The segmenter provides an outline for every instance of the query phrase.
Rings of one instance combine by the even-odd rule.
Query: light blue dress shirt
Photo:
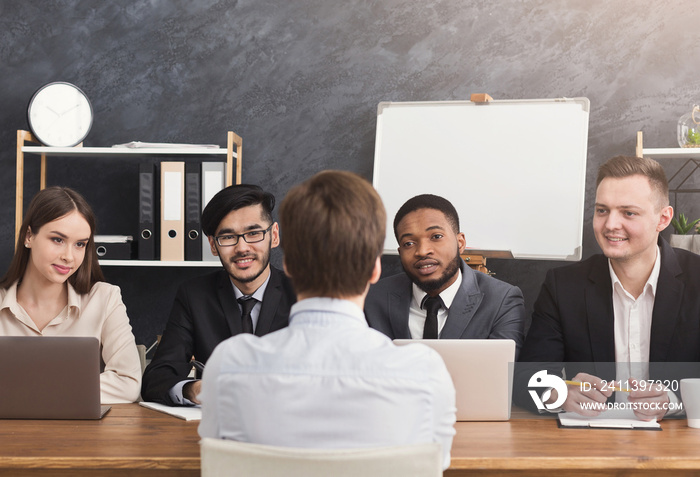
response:
[[[201,436],[280,446],[314,448],[349,448],[387,446],[429,442],[438,442],[442,445],[445,469],[449,466],[455,419],[455,389],[441,357],[433,350],[419,343],[397,347],[383,334],[368,327],[362,310],[350,301],[327,298],[309,298],[291,306],[290,326],[261,337],[245,334],[235,336],[221,343],[214,351],[207,363],[200,396],[203,412],[199,430]]]

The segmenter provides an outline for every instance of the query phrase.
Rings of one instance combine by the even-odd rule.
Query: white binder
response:
[[[203,162],[201,178],[202,186],[202,210],[204,209],[213,196],[225,187],[225,168],[226,164],[222,162]],[[203,237],[202,242],[202,261],[219,261],[218,257],[214,256],[211,252],[210,244],[208,239]]]

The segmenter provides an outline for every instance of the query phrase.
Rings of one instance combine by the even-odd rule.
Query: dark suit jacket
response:
[[[484,339],[488,338],[513,339],[518,350],[523,343],[526,320],[523,296],[519,288],[498,280],[483,273],[474,271],[462,261],[461,268],[463,279],[459,290],[449,310],[447,320],[439,337],[443,339]],[[408,321],[410,304],[412,297],[412,283],[408,275],[402,273],[381,280],[371,287],[366,298],[364,311],[369,325],[393,339],[411,339]]]
[[[174,405],[169,396],[170,389],[179,382],[186,379],[191,369],[189,362],[192,356],[202,363],[206,362],[214,349],[220,342],[242,332],[242,326],[240,312],[228,274],[224,269],[210,274],[190,280],[179,287],[168,322],[153,359],[144,372],[142,388],[142,396],[145,401],[153,401],[170,405]],[[295,294],[287,277],[280,271],[271,266],[271,276],[262,301],[260,313],[255,331],[256,335],[261,336],[288,326],[290,308],[296,300]]]
[[[547,362],[615,362],[614,323],[612,287],[607,258],[599,253],[580,263],[549,270],[534,308],[531,326],[520,356],[520,361]],[[673,249],[664,239],[659,239],[661,254],[661,263],[652,317],[650,352],[649,362],[691,362],[700,361],[700,256],[680,249]]]
[[[607,380],[614,379],[614,366],[606,366],[601,363],[615,363],[614,322],[612,287],[607,258],[599,253],[579,263],[549,270],[534,307],[532,323],[520,355],[520,362],[552,363],[530,369],[524,363],[517,366],[515,396],[526,396],[527,376],[517,376],[519,374],[528,374],[536,368],[561,369],[563,363],[599,363],[594,369],[580,364],[567,366],[567,377],[572,378],[576,371],[585,371]],[[650,374],[653,378],[653,363],[696,363],[700,361],[700,256],[687,251],[673,248],[660,237],[661,263],[652,316],[650,351]],[[528,397],[522,397],[521,405],[530,405]]]

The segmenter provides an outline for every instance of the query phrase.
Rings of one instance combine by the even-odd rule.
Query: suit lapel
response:
[[[462,273],[462,282],[448,313],[448,317],[439,337],[442,339],[457,339],[464,338],[464,333],[483,299],[483,293],[481,292],[476,279],[475,273],[482,273],[474,271],[463,262],[460,265]]]
[[[281,288],[282,284],[277,270],[270,266],[270,279],[265,290],[260,312],[255,330],[255,335],[262,336],[270,332],[275,317],[283,294]]]
[[[412,299],[412,283],[406,274],[405,283],[397,290],[388,293],[389,318],[391,327],[393,332],[393,339],[411,339],[409,327],[409,315],[410,303]]]
[[[612,300],[612,286],[607,259],[600,255],[600,259],[594,262],[589,277],[589,282],[586,286],[585,292],[586,313],[588,328],[588,334],[591,340],[592,360],[599,362],[615,362],[614,323],[614,314]]]
[[[227,323],[232,336],[236,335],[242,332],[242,327],[240,310],[235,298],[233,287],[226,271],[222,271],[218,280],[217,295]]]
[[[650,351],[649,362],[656,362],[666,361],[670,348],[673,335],[678,321],[680,317],[679,313],[684,289],[684,285],[682,281],[676,278],[682,271],[671,246],[663,239],[658,239],[661,252],[661,262],[652,317]]]

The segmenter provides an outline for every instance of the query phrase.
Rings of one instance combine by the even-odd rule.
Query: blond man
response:
[[[641,381],[655,378],[655,368],[665,368],[662,372],[680,375],[685,370],[657,364],[671,362],[700,363],[700,256],[672,247],[659,235],[670,223],[674,213],[668,198],[668,183],[663,168],[653,159],[617,156],[605,163],[599,170],[592,228],[602,252],[578,263],[549,271],[534,307],[532,324],[520,355],[520,362],[592,363],[577,372],[567,368],[567,376],[577,382],[584,382],[591,385],[570,385],[562,409],[585,415],[598,415],[603,408],[598,405],[613,397],[613,385],[631,390],[613,398],[628,401],[639,419],[664,418],[679,396],[662,386],[648,386]],[[549,401],[557,401],[555,390]],[[677,383],[668,383],[677,390]]]

